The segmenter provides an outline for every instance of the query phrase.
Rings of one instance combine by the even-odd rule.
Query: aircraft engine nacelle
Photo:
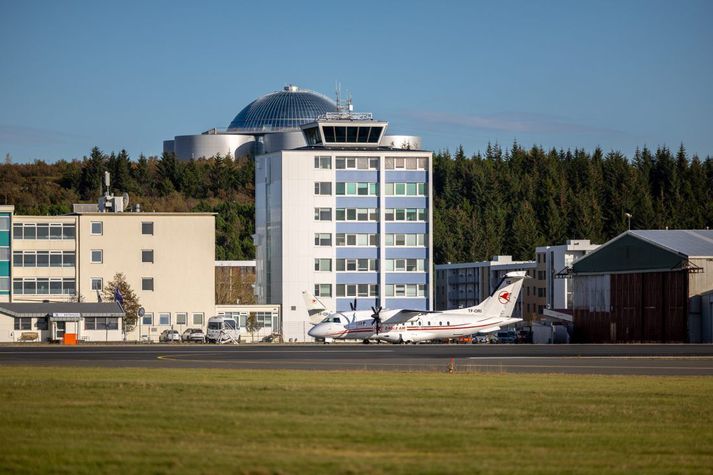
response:
[[[431,340],[436,337],[430,333],[418,332],[400,331],[398,332],[388,332],[380,334],[376,338],[382,341],[385,341],[391,343],[416,343]]]
[[[381,333],[377,336],[375,338],[379,340],[391,343],[400,343],[403,341],[401,337],[401,333],[399,332],[387,332],[385,333]]]

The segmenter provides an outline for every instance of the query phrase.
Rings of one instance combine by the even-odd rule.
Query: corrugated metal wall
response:
[[[585,305],[585,301],[590,301],[592,295],[598,293],[592,289],[598,283],[589,276],[575,276],[574,342],[683,342],[687,341],[688,287],[688,273],[681,271],[677,272],[662,272],[619,274],[610,274],[610,307],[608,311],[595,305]]]

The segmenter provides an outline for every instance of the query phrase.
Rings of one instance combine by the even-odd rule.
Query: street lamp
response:
[[[631,230],[631,222],[632,214],[631,214],[627,212],[625,215],[628,220],[628,229]]]

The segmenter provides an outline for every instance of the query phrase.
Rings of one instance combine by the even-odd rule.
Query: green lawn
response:
[[[105,473],[466,473],[633,473],[713,473],[713,377],[617,377],[601,376],[415,373],[117,369],[0,367],[0,472]]]

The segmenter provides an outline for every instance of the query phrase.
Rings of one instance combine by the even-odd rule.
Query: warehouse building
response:
[[[713,342],[711,330],[710,292],[713,288],[713,230],[636,230],[623,233],[572,264],[574,323],[574,342]]]

